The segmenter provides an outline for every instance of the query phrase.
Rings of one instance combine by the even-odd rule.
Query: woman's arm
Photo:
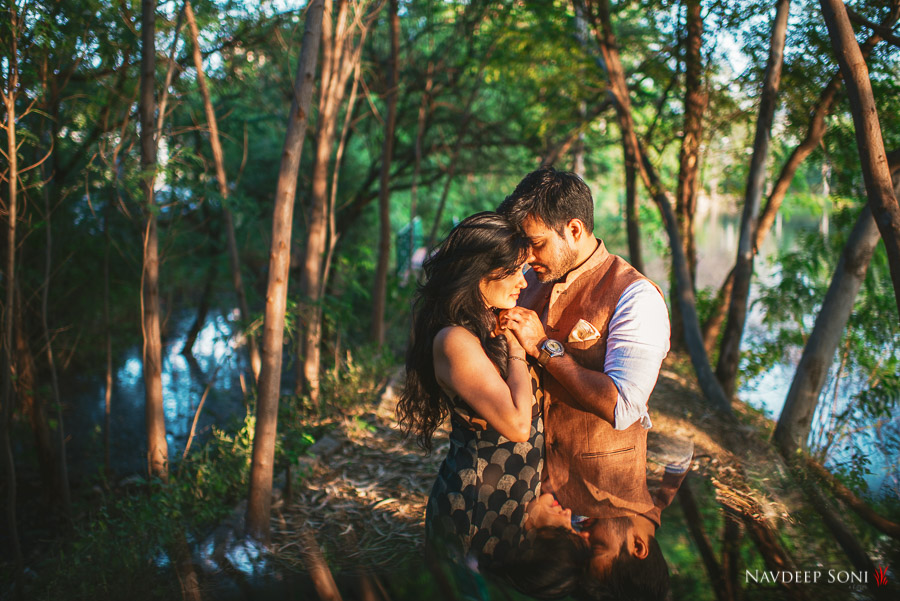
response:
[[[533,398],[531,380],[527,367],[525,352],[512,335],[510,343],[507,376],[504,381],[493,363],[486,354],[477,337],[463,327],[452,326],[443,329],[436,335],[433,346],[435,375],[439,384],[450,392],[459,396],[477,413],[502,435],[515,442],[524,442],[529,439]]]

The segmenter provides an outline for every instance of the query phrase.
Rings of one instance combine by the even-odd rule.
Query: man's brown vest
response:
[[[655,506],[647,487],[646,470],[646,448],[647,432],[639,421],[622,432],[597,415],[582,409],[563,386],[544,370],[542,376],[546,449],[544,486],[554,493],[563,507],[571,509],[573,514],[605,518],[644,513]],[[544,325],[546,335],[563,343],[567,352],[583,367],[600,372],[604,370],[609,324],[621,294],[631,284],[644,277],[622,258],[609,254],[601,240],[597,249],[586,262],[568,274],[564,280],[553,284],[538,283],[533,271],[527,274],[528,286],[522,293],[519,304],[536,311]],[[571,330],[581,318],[592,324],[600,335],[598,339],[585,342],[568,341]]]

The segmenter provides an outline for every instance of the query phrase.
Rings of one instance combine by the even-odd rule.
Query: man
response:
[[[498,209],[519,227],[531,242],[533,261],[518,306],[502,315],[501,324],[514,332],[528,354],[542,367],[540,385],[543,392],[546,453],[543,484],[571,512],[592,519],[586,535],[594,550],[591,571],[598,580],[616,570],[624,570],[621,559],[640,561],[645,577],[667,590],[668,572],[654,535],[656,526],[649,516],[656,509],[646,481],[647,430],[652,426],[646,405],[669,347],[669,325],[666,305],[658,288],[625,261],[607,251],[603,242],[593,236],[593,201],[588,187],[577,175],[545,167],[528,174]],[[604,553],[612,540],[603,523],[614,525],[616,540],[623,540],[624,555]],[[656,576],[647,574],[652,566]]]

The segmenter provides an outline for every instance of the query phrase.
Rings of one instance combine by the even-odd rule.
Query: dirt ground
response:
[[[333,423],[336,427],[313,447],[314,456],[302,461],[306,476],[294,489],[290,499],[279,506],[273,529],[275,555],[282,561],[302,571],[310,562],[298,532],[312,533],[332,571],[336,574],[365,570],[378,574],[411,560],[422,562],[425,504],[439,465],[447,450],[447,429],[438,430],[431,455],[427,455],[410,440],[404,442],[394,420],[395,389],[389,384],[378,407],[364,408]],[[770,441],[774,422],[740,403],[733,404],[735,419],[724,418],[709,407],[698,388],[688,359],[670,355],[664,364],[649,403],[653,428],[651,435],[663,435],[693,442],[694,456],[689,480],[709,507],[712,497],[733,515],[748,516],[791,543],[790,558],[798,566],[849,566],[820,525],[810,528],[810,512],[802,494]],[[829,593],[820,598],[834,598]]]
[[[306,527],[313,532],[333,569],[360,565],[377,570],[390,567],[405,558],[420,555],[422,551],[425,504],[439,464],[446,452],[447,430],[442,428],[435,436],[433,452],[428,456],[411,440],[404,441],[394,420],[395,394],[389,385],[379,405],[337,421],[334,430],[311,449],[317,455],[302,462],[307,475],[295,489],[289,502],[282,505],[274,526],[275,551],[286,561],[302,564],[301,545],[295,533]],[[693,380],[679,372],[690,372],[676,360],[666,360],[650,402],[654,431],[692,441],[695,448],[694,470],[726,481],[730,465],[741,464],[771,465],[775,458],[774,452],[757,434],[767,421],[749,412],[742,419],[748,423],[725,424],[704,402]],[[777,519],[778,502],[763,504]]]

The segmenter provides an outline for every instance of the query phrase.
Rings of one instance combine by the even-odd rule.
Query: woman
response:
[[[539,498],[540,476],[543,463],[543,423],[525,353],[511,332],[497,330],[497,311],[514,307],[521,290],[527,286],[522,271],[529,257],[529,245],[503,217],[489,211],[471,216],[459,224],[424,265],[426,280],[419,290],[416,307],[414,339],[407,354],[407,381],[398,405],[399,423],[406,434],[415,433],[421,445],[430,451],[432,434],[449,414],[451,421],[450,447],[431,492],[426,511],[426,537],[429,547],[473,567],[504,571],[521,553],[528,504]],[[561,525],[569,520],[560,508],[539,512]],[[574,552],[579,553],[584,543],[573,533],[563,535]],[[552,523],[539,520],[536,527]],[[543,541],[544,535],[528,539]]]

